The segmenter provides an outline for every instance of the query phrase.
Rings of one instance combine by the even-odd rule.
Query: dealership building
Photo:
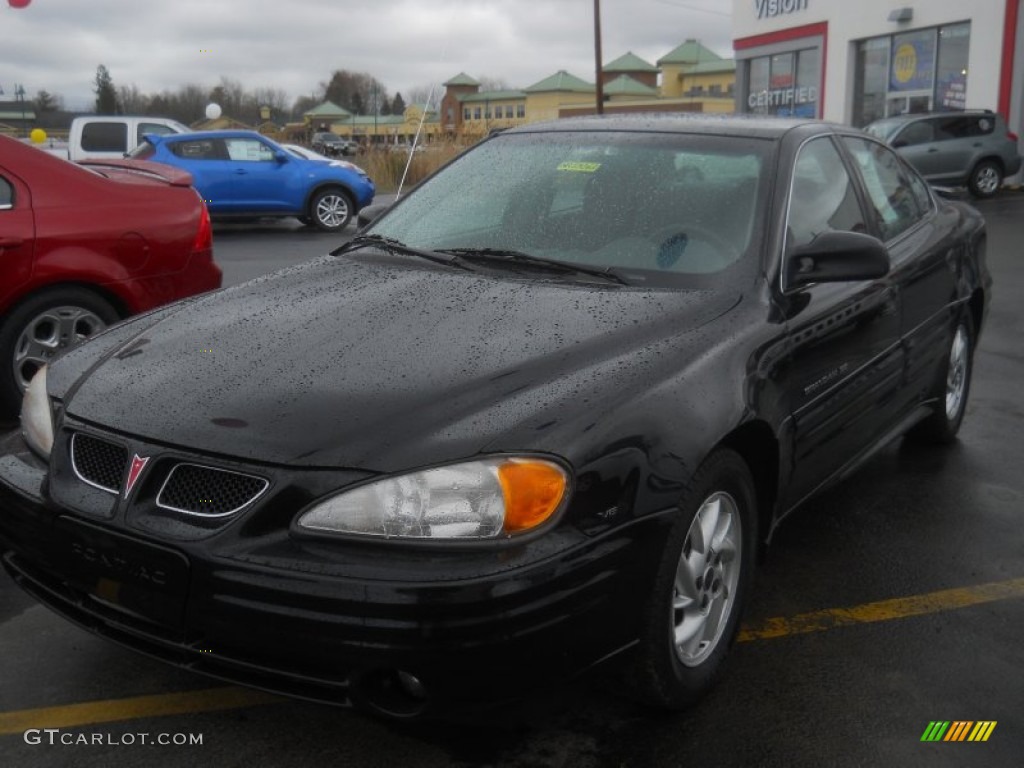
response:
[[[1022,0],[866,0],[733,0],[733,28],[736,65],[736,107],[739,112],[817,117],[861,127],[877,118],[910,112],[990,109],[1006,116],[1011,131],[1024,134],[1024,13]]]

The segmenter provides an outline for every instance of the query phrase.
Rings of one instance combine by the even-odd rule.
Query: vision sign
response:
[[[809,0],[754,0],[754,4],[758,19],[769,18],[804,10],[808,8]]]

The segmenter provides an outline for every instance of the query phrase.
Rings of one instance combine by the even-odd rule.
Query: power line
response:
[[[670,0],[655,0],[657,2],[694,11],[706,13],[731,18],[732,14],[729,12],[720,11],[691,5],[685,3],[673,2]]]

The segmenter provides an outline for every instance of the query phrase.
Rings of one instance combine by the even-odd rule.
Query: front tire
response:
[[[643,702],[662,709],[679,710],[694,704],[712,687],[738,629],[743,606],[752,578],[757,538],[757,504],[753,478],[744,460],[732,450],[720,449],[711,454],[696,472],[690,488],[680,503],[679,514],[670,531],[658,569],[654,587],[645,607],[640,642],[631,667],[629,682]]]
[[[983,160],[977,164],[972,171],[968,181],[969,190],[975,197],[984,199],[994,196],[1000,189],[1003,179],[1002,169],[996,162],[989,160]]]
[[[10,313],[0,330],[0,420],[14,419],[19,412],[22,393],[37,370],[68,349],[95,335],[121,318],[109,302],[89,290],[79,287],[67,286],[45,290],[25,300]]]
[[[335,232],[343,230],[348,224],[352,217],[354,206],[348,194],[342,190],[335,188],[319,191],[313,198],[310,204],[309,215],[316,227],[322,231]]]
[[[973,323],[969,314],[965,312],[958,320],[953,332],[944,369],[935,384],[934,395],[938,401],[934,411],[930,416],[916,426],[910,435],[922,442],[948,444],[955,440],[965,414],[973,369],[974,335]]]

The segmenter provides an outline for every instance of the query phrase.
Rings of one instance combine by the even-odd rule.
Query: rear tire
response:
[[[973,369],[974,335],[973,323],[970,314],[966,312],[956,321],[945,364],[934,386],[933,395],[938,401],[932,414],[918,425],[909,433],[911,437],[921,442],[948,444],[955,440],[965,414]]]
[[[639,645],[633,658],[627,682],[643,702],[661,709],[678,710],[694,704],[713,686],[739,626],[742,610],[752,579],[757,538],[757,506],[754,482],[745,461],[732,450],[720,449],[712,453],[698,469],[680,504],[679,514],[667,538],[652,591],[647,599]]]
[[[992,197],[998,192],[1002,184],[1003,178],[1002,168],[995,162],[990,160],[983,160],[977,164],[972,171],[968,181],[968,188],[973,196],[984,199]]]
[[[75,286],[66,286],[44,290],[28,298],[10,312],[0,329],[0,420],[15,419],[19,413],[22,394],[32,376],[39,367],[50,362],[62,353],[103,330],[120,319],[119,314],[109,302],[87,289]]]

